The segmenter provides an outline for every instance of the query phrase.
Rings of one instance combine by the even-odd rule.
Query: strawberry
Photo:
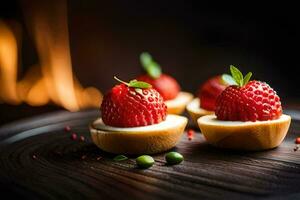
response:
[[[176,98],[180,90],[180,87],[176,80],[170,76],[165,74],[161,74],[159,77],[159,78],[154,79],[147,74],[146,74],[138,77],[137,76],[137,80],[146,82],[152,85],[154,89],[155,89],[160,93],[164,100],[170,100]]]
[[[217,98],[228,85],[223,81],[221,76],[216,76],[206,81],[200,88],[199,93],[198,91],[198,96],[200,100],[200,107],[207,110],[212,111],[216,110],[215,109],[215,103]]]
[[[249,81],[253,73],[249,72],[244,79],[242,73],[238,69],[231,65],[230,69],[233,76],[227,75],[223,75],[222,78],[226,81],[232,84],[225,89],[217,99],[216,104],[216,108],[215,112],[217,119],[221,120],[238,121],[254,121],[258,120],[261,121],[278,119],[282,113],[282,109],[280,99],[276,93],[267,83],[259,81],[254,80],[249,82]]]
[[[137,80],[146,82],[152,85],[154,89],[155,89],[161,94],[165,101],[170,100],[176,98],[176,97],[180,91],[180,87],[177,81],[172,77],[168,75],[164,74],[162,74],[160,66],[154,61],[149,53],[142,53],[140,59],[143,67],[147,73],[147,74],[137,77]]]
[[[165,104],[161,95],[147,83],[135,80],[133,80],[128,83],[120,80],[115,77],[121,84],[114,86],[104,97],[101,106],[102,119],[105,124],[110,126],[119,127],[132,127],[145,126],[153,124],[157,124],[166,119],[166,112],[167,108]]]

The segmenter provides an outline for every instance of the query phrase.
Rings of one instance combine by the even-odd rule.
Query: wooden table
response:
[[[186,133],[174,150],[184,154],[185,160],[181,165],[169,166],[165,165],[164,154],[154,155],[156,163],[152,168],[144,170],[136,168],[133,155],[129,160],[118,162],[111,160],[115,156],[99,150],[91,141],[87,125],[98,116],[98,111],[93,110],[84,112],[70,113],[65,111],[47,114],[9,124],[0,128],[0,173],[1,195],[8,194],[12,197],[47,199],[80,199],[85,198],[108,199],[236,199],[270,198],[300,199],[300,151],[294,151],[294,138],[300,135],[300,112],[293,110],[286,111],[294,117],[288,136],[279,148],[261,152],[241,152],[227,151],[214,148],[207,144],[201,134],[197,133],[192,141],[187,140]],[[85,137],[85,141],[70,139],[72,131]],[[71,132],[63,131],[66,125],[71,126]]]

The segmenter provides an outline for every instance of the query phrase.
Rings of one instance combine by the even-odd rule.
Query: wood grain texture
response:
[[[244,152],[226,151],[214,148],[208,145],[202,135],[197,133],[192,141],[188,141],[185,134],[181,141],[174,150],[184,154],[185,160],[181,165],[169,166],[165,164],[164,154],[159,154],[154,156],[156,163],[152,168],[145,170],[136,168],[133,155],[129,160],[118,162],[111,161],[114,155],[106,153],[97,148],[91,141],[88,129],[88,124],[99,115],[97,111],[86,111],[77,113],[59,112],[45,115],[13,123],[0,128],[0,181],[1,187],[0,191],[3,195],[7,193],[12,197],[21,197],[27,199],[81,199],[86,198],[103,199],[231,199],[277,198],[292,199],[300,198],[300,151],[293,151],[294,145],[293,141],[296,136],[300,136],[300,121],[293,120],[288,136],[280,147],[272,150],[259,152]],[[64,125],[70,125],[74,133],[85,136],[86,141],[70,140],[71,133],[64,131]]]

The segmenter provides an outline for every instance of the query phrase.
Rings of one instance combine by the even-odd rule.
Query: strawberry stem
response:
[[[117,80],[117,81],[122,83],[128,86],[129,86],[129,83],[125,82],[126,81],[121,80],[115,76],[114,75],[114,79]]]
[[[122,83],[129,87],[138,88],[144,89],[151,88],[152,86],[152,85],[146,82],[140,81],[135,80],[135,79],[130,81],[129,83],[122,80],[121,80],[115,76],[114,75],[114,79],[117,80],[117,81]]]

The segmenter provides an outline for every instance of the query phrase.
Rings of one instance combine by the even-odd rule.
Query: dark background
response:
[[[143,51],[149,51],[161,65],[165,73],[172,74],[186,91],[195,92],[201,83],[211,76],[227,72],[230,64],[237,66],[245,73],[251,70],[254,74],[253,78],[265,81],[275,88],[285,104],[289,102],[297,102],[300,97],[299,81],[297,72],[299,52],[299,13],[296,5],[288,4],[271,4],[265,5],[246,2],[231,5],[212,2],[213,6],[191,1],[100,1],[94,0],[84,1],[74,0],[68,2],[68,9],[70,40],[73,69],[83,86],[95,86],[104,92],[112,86],[115,82],[112,77],[117,74],[121,79],[130,80],[142,72],[139,62],[139,54]],[[24,25],[24,17],[19,1],[7,1],[0,4],[0,18],[5,20],[14,19],[21,23],[23,40],[19,63],[21,71],[20,75],[38,61],[34,45]],[[0,104],[0,124],[35,114],[61,109],[53,105],[49,105],[42,107],[31,107],[26,105],[14,106]]]

